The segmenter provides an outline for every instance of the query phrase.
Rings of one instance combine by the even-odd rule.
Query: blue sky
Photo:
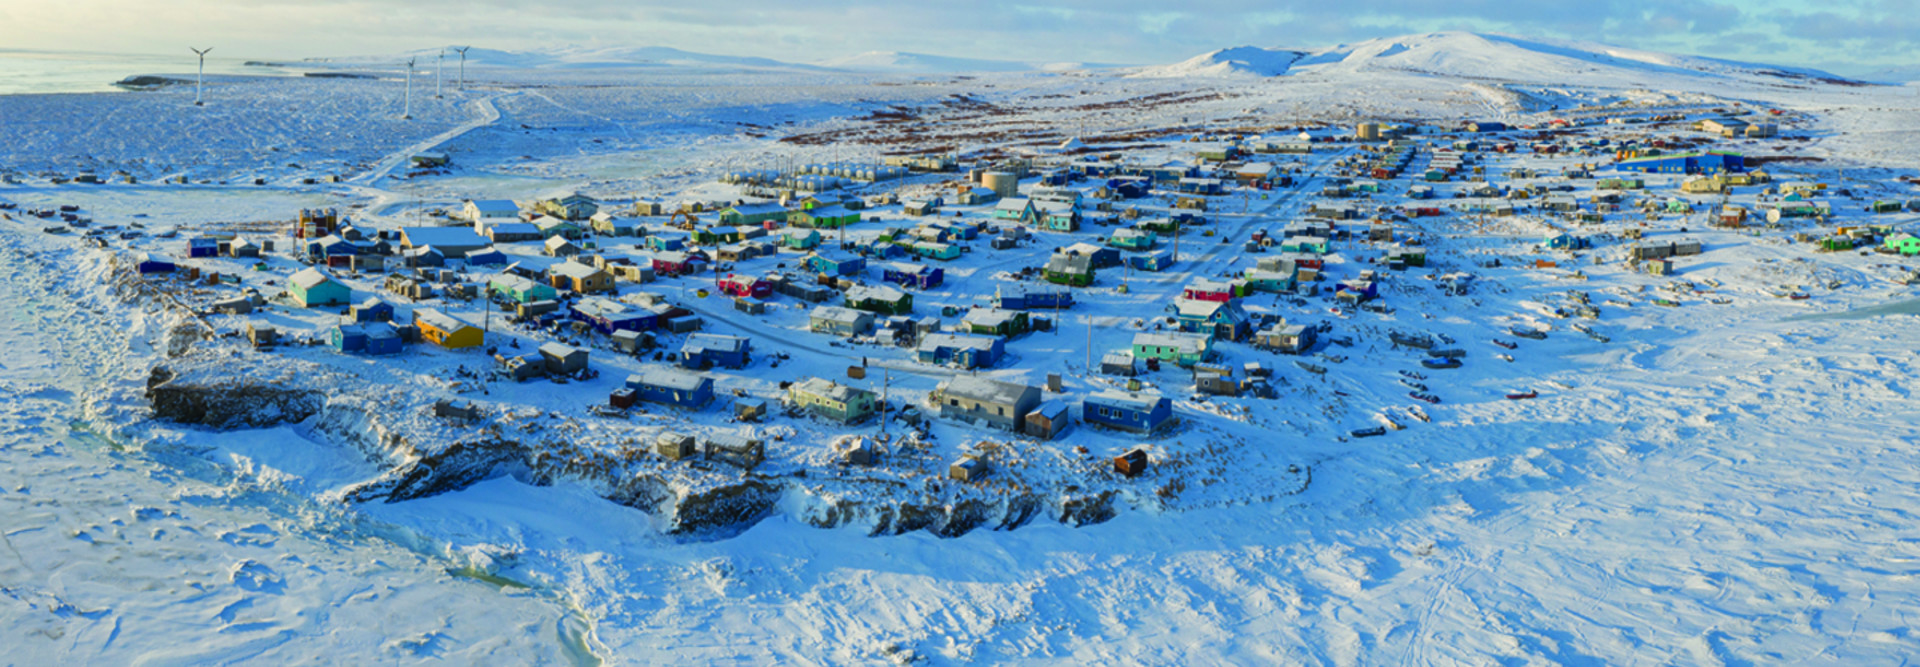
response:
[[[276,58],[390,53],[454,43],[513,50],[558,46],[667,46],[693,51],[812,61],[876,50],[1030,61],[1148,64],[1175,61],[1216,48],[1238,45],[1309,47],[1435,30],[1463,30],[1591,40],[1628,47],[1828,69],[1848,75],[1911,65],[1920,53],[1920,0],[1753,1],[1740,3],[1607,0],[1544,2],[1537,0],[1352,0],[1345,2],[1277,2],[1100,0],[903,3],[896,0],[731,0],[703,3],[638,0],[162,0],[69,0],[42,2],[0,1],[0,44],[10,48],[157,53],[210,44],[233,57]]]

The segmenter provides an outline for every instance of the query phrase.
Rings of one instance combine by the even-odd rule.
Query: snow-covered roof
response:
[[[435,309],[424,309],[416,309],[413,313],[414,320],[443,331],[450,332],[473,328],[471,324]]]
[[[400,230],[408,246],[430,245],[447,248],[486,247],[489,241],[468,228],[462,227],[405,227]]]
[[[557,264],[548,269],[549,273],[573,279],[583,279],[591,277],[597,274],[605,274],[601,269],[570,261]]]
[[[630,375],[626,380],[628,384],[649,386],[682,391],[694,391],[704,384],[710,382],[704,375],[668,368],[650,367],[644,368],[638,373]]]
[[[475,210],[483,214],[492,213],[501,213],[517,215],[519,208],[516,203],[510,200],[471,200],[467,203]]]
[[[874,300],[886,302],[895,302],[907,297],[906,293],[895,288],[884,286],[857,285],[847,290],[845,294],[846,299],[857,303],[869,300]]]
[[[546,356],[563,359],[575,354],[582,353],[582,351],[571,346],[556,342],[547,342],[538,347],[538,351],[542,354]]]
[[[959,397],[986,403],[1016,405],[1030,392],[1038,394],[1038,390],[1032,386],[996,380],[982,377],[962,375],[955,377],[940,384],[938,390],[944,396]]]
[[[310,289],[318,285],[335,281],[332,277],[316,268],[310,267],[291,275],[288,280],[290,284],[305,289]]]
[[[1088,396],[1086,401],[1106,405],[1124,407],[1145,411],[1150,411],[1161,403],[1171,401],[1159,395],[1149,392],[1126,392],[1114,390],[1107,390]]]
[[[854,323],[872,317],[872,313],[849,308],[833,306],[818,306],[809,313],[809,318],[833,322],[846,323]]]

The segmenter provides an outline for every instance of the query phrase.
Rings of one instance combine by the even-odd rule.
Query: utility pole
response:
[[[890,370],[883,367],[883,390],[880,397],[880,413],[881,441],[883,444],[888,442],[887,433],[887,403],[890,386]]]
[[[442,72],[444,64],[445,49],[443,48],[437,55],[436,69],[435,71],[436,77],[435,98],[438,99],[442,97]]]
[[[405,103],[401,120],[411,119],[410,110],[411,79],[416,59],[410,58],[407,64]]]
[[[205,49],[200,49],[191,47],[189,48],[197,54],[199,62],[196,80],[196,97],[194,103],[197,106],[203,106],[202,90],[204,75],[204,63],[205,55],[211,51],[213,47],[209,47]]]
[[[454,49],[460,55],[459,76],[457,89],[464,93],[464,64],[466,53],[470,46],[461,46]]]

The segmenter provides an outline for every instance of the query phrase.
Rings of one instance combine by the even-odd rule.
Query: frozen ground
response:
[[[1559,271],[1485,268],[1471,300],[1410,291],[1392,316],[1356,313],[1340,333],[1408,326],[1453,333],[1471,353],[1467,368],[1427,373],[1446,403],[1428,408],[1434,420],[1370,440],[1335,439],[1401,393],[1390,381],[1411,355],[1353,350],[1322,388],[1303,382],[1254,417],[1299,416],[1335,388],[1365,405],[1243,445],[1312,468],[1313,485],[1282,499],[1126,510],[1109,522],[1075,529],[1044,520],[1017,530],[867,538],[861,529],[818,529],[779,513],[728,539],[687,541],[666,538],[646,515],[573,485],[531,486],[510,475],[407,503],[342,504],[334,492],[376,472],[358,453],[288,428],[217,433],[180,428],[135,447],[88,434],[89,423],[123,423],[140,406],[112,399],[142,385],[173,320],[121,301],[104,252],[0,220],[2,295],[0,467],[0,619],[11,659],[29,663],[420,662],[932,662],[1447,664],[1903,664],[1920,649],[1909,627],[1920,606],[1920,547],[1910,527],[1920,507],[1913,292],[1883,257],[1819,253],[1769,237],[1693,229],[1710,249],[1680,275],[1711,293],[1668,293],[1666,280],[1594,264],[1579,283]],[[72,200],[118,223],[141,211],[179,226],[275,218],[322,201],[390,208],[396,222],[417,202],[444,206],[465,197],[586,188],[604,195],[692,188],[727,161],[837,150],[776,142],[789,132],[883,139],[894,130],[857,117],[874,104],[924,105],[963,91],[1010,110],[995,121],[1051,125],[1061,135],[1221,126],[1420,113],[1444,119],[1486,113],[1491,100],[1737,99],[1812,112],[1812,140],[1785,150],[1826,160],[1794,166],[1802,176],[1891,190],[1889,168],[1913,170],[1914,100],[1899,89],[1776,85],[1655,73],[1635,87],[1577,86],[1578,70],[1488,84],[1529,97],[1502,98],[1437,75],[1359,71],[1340,77],[1295,73],[1296,82],[1144,80],[1081,74],[859,79],[772,86],[749,71],[651,92],[621,87],[504,85],[416,108],[415,126],[387,120],[391,82],[274,80],[233,85],[214,119],[192,116],[176,90],[140,95],[0,97],[0,106],[36,119],[2,127],[0,166],[19,173],[131,164],[218,180],[266,173],[269,186],[0,186],[0,199],[34,207]],[[1529,311],[1574,288],[1603,304],[1604,345],[1562,328],[1496,362],[1487,339],[1515,320],[1562,324]],[[1473,234],[1448,217],[1423,224],[1452,261],[1532,258],[1542,226]],[[417,181],[385,178],[398,151],[426,144],[456,149],[463,172]],[[1125,101],[1170,91],[1189,101],[1077,111],[1050,94]],[[194,137],[79,121],[106,113],[202,128]],[[736,124],[772,115],[797,127],[756,137]],[[1793,302],[1767,294],[1782,285],[1806,286],[1817,298]],[[301,186],[297,179],[324,172],[349,177],[343,185]],[[1103,313],[1122,320],[1133,303],[1102,295]],[[1538,388],[1535,401],[1502,400],[1516,386]],[[975,150],[1019,143],[982,134]],[[1654,295],[1676,295],[1680,308],[1654,307]],[[994,130],[966,120],[945,121],[973,133]],[[1076,350],[1028,340],[1058,358]]]

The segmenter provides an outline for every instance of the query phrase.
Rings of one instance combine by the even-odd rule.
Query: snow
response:
[[[726,422],[724,405],[694,414],[658,409],[616,421],[582,413],[629,374],[661,365],[587,342],[597,380],[492,384],[461,394],[481,356],[420,346],[378,362],[298,344],[258,353],[230,338],[184,344],[200,327],[126,280],[112,258],[147,250],[184,258],[184,238],[117,241],[96,250],[14,210],[0,225],[0,483],[0,619],[10,659],[31,663],[452,662],[1163,663],[1895,663],[1915,653],[1911,517],[1920,507],[1913,287],[1897,283],[1911,259],[1816,251],[1781,232],[1707,229],[1696,216],[1647,223],[1651,236],[1700,238],[1708,249],[1665,278],[1626,270],[1617,239],[1577,256],[1532,247],[1567,220],[1536,214],[1485,220],[1454,214],[1396,224],[1424,237],[1434,268],[1388,273],[1379,286],[1392,313],[1328,313],[1326,300],[1245,299],[1248,310],[1331,324],[1357,344],[1320,351],[1321,376],[1237,343],[1225,361],[1275,367],[1281,399],[1191,399],[1185,371],[1149,373],[1184,425],[1144,439],[1077,426],[1062,442],[1014,444],[1004,486],[875,492],[871,479],[917,483],[995,434],[940,422],[926,451],[867,472],[828,465],[825,442],[878,430],[783,417],[757,427]],[[1832,85],[1709,60],[1446,32],[1315,51],[1286,67],[1284,83],[1196,71],[1254,59],[1230,49],[1184,78],[1131,78],[1127,69],[1055,78],[1017,70],[957,82],[838,72],[767,73],[747,64],[634,63],[692,57],[631,50],[468,65],[483,83],[435,102],[415,91],[415,122],[398,122],[393,80],[232,79],[211,90],[212,106],[192,109],[183,92],[1,97],[0,156],[0,200],[29,208],[75,203],[98,224],[242,231],[283,244],[261,260],[190,260],[272,294],[299,268],[272,224],[302,207],[338,207],[366,229],[414,227],[465,201],[581,190],[600,198],[732,199],[740,189],[711,182],[726,167],[877,152],[946,132],[964,153],[1081,141],[1158,165],[1233,132],[1345,134],[1355,119],[1545,118],[1577,103],[1780,108],[1787,138],[1722,142],[1752,154],[1819,158],[1768,165],[1778,180],[1822,180],[1872,198],[1912,197],[1916,105],[1907,88]],[[651,429],[766,436],[765,478],[786,481],[767,516],[731,531],[680,534],[635,491],[532,459],[409,501],[347,500],[488,426],[581,461]],[[1298,220],[1350,144],[1305,156],[1260,157],[1303,168],[1304,187],[1214,199],[1214,237],[1190,235],[1169,273],[1103,274],[1049,332],[1010,341],[1011,362],[980,376],[1038,384],[1059,372],[1066,403],[1117,384],[1084,374],[1087,361],[1126,344],[1190,281],[1245,269],[1260,257],[1219,241]],[[709,332],[753,336],[754,365],[713,371],[718,395],[777,396],[779,381],[831,377],[871,358],[865,387],[908,405],[957,371],[912,362],[904,351],[806,332],[807,305],[781,296],[750,317],[696,276],[621,289],[657,293],[705,317]],[[1116,491],[1113,519],[1081,526],[1043,516],[1012,529],[875,536],[867,519],[828,521],[843,504],[915,501],[947,509],[1014,485],[1053,490],[1064,481]],[[323,385],[337,410],[302,423],[224,432],[148,420],[147,373],[156,363],[269,386]],[[1098,225],[1000,252],[974,241],[938,289],[914,291],[918,315],[974,305],[1058,248],[1109,234]],[[1400,377],[1421,355],[1386,344],[1389,329],[1448,334],[1469,355],[1461,369],[1424,371],[1437,403],[1413,419]],[[645,458],[618,470],[681,490],[747,479],[728,469]],[[257,318],[290,333],[319,331],[339,313],[276,305],[248,317],[205,316],[224,333]],[[1156,454],[1156,469],[1135,481],[1068,472],[1142,444]],[[471,429],[420,416],[440,397],[472,399],[492,416]],[[1385,246],[1339,241],[1328,282],[1351,279]],[[141,169],[141,185],[53,185],[42,175]],[[1488,156],[1493,176],[1520,165],[1553,173],[1595,156]],[[492,319],[493,337],[529,352],[560,337]],[[397,155],[444,149],[449,173],[408,176]],[[1588,293],[1602,316],[1588,322],[1551,316],[1572,289]],[[909,220],[892,204],[846,233],[857,242]],[[1912,214],[1870,216],[1833,194],[1840,221],[1915,226]],[[929,194],[951,175],[922,175],[866,190]],[[1550,331],[1508,352],[1489,343],[1517,323]],[[483,321],[479,303],[396,303]],[[1473,273],[1469,295],[1446,295],[1429,276]],[[1344,437],[1386,417],[1405,427],[1376,438]],[[336,272],[362,299],[382,276]],[[740,264],[749,276],[799,258],[788,253]],[[1639,218],[1624,210],[1589,232],[1618,234]],[[609,258],[641,257],[628,240],[598,239]],[[1392,179],[1365,206],[1396,203],[1405,179]],[[525,242],[504,249],[534,265],[555,262]],[[1675,197],[1678,177],[1648,175],[1654,193]],[[196,304],[236,288],[178,289]],[[214,182],[177,187],[151,181],[173,173]],[[1813,294],[1804,302],[1773,297],[1783,286]],[[1443,207],[1463,188],[1435,183]],[[974,220],[992,207],[947,207]],[[918,120],[872,120],[884,108]]]

